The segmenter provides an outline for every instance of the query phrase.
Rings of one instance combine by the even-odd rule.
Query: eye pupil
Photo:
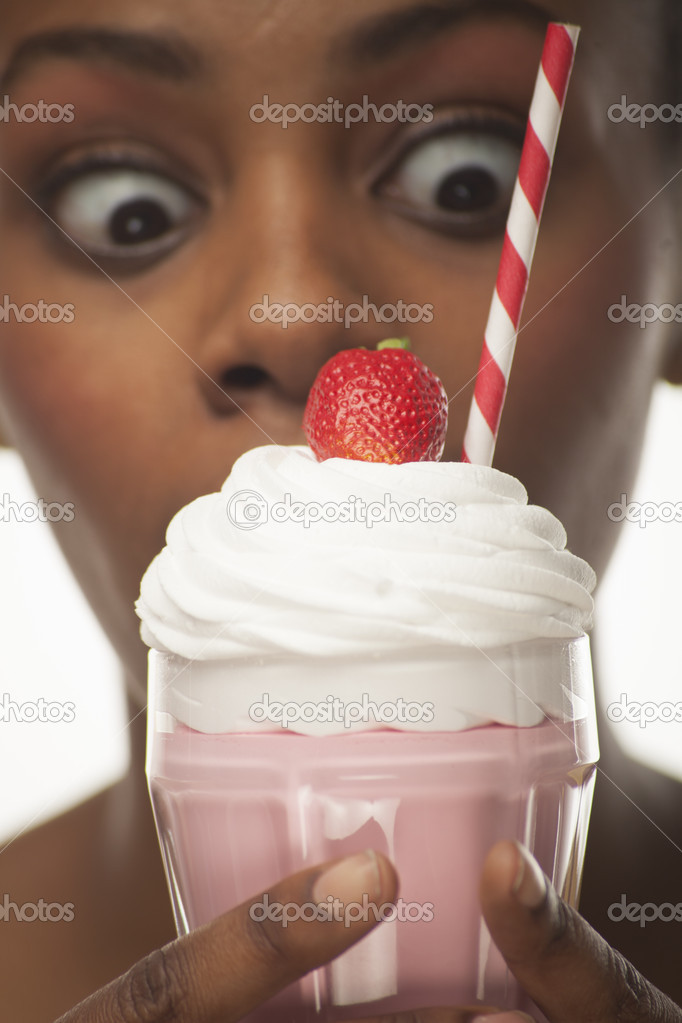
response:
[[[446,178],[441,184],[437,192],[436,199],[438,205],[451,211],[464,213],[487,209],[497,201],[499,194],[499,189],[495,180],[485,169],[473,167],[458,170]]]
[[[110,219],[109,228],[111,239],[118,244],[130,244],[140,243],[156,239],[172,228],[172,223],[164,210],[157,202],[147,199],[140,199],[122,205],[118,208]]]

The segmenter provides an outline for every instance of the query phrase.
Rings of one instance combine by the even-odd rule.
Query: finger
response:
[[[365,901],[378,906],[394,900],[398,888],[395,870],[386,858],[371,851],[298,873],[265,892],[205,926],[153,953],[122,976],[62,1017],[57,1023],[232,1023],[312,969],[338,955],[377,925],[371,911],[361,920],[356,912],[346,917],[340,907]],[[331,919],[306,919],[319,904],[329,909],[328,895],[337,900]]]
[[[586,1018],[593,1023],[612,1023],[626,1019],[631,1023],[682,1023],[682,1011],[665,995],[646,981],[622,955],[610,947],[579,914],[560,899],[532,856],[515,842],[500,842],[489,854],[484,865],[480,889],[482,908],[492,938],[522,986],[552,1023],[571,1023]]]

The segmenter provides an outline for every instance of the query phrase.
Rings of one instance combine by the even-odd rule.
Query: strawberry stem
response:
[[[397,349],[410,350],[410,340],[408,336],[403,338],[394,338],[381,341],[377,346],[377,352],[386,349]]]

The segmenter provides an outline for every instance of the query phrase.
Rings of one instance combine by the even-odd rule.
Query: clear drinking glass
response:
[[[498,839],[518,839],[532,852],[559,892],[571,905],[577,905],[598,751],[589,642],[586,635],[576,639],[526,641],[491,650],[453,648],[416,657],[303,661],[261,658],[232,664],[192,662],[151,651],[147,768],[150,791],[178,931],[181,935],[265,890],[283,877],[316,863],[372,848],[385,852],[399,871],[400,889],[396,907],[380,910],[387,920],[331,964],[311,973],[249,1016],[256,1023],[325,1023],[431,1005],[484,1004],[510,1009],[530,1006],[490,939],[477,902],[478,881],[485,854]],[[315,700],[342,695],[349,679],[386,705],[386,678],[395,678],[395,693],[422,703],[429,686],[448,682],[445,715],[436,713],[429,730],[414,721],[410,730],[346,729],[304,735],[270,722],[254,723],[248,709],[265,696],[286,703],[290,679],[315,678]],[[474,703],[495,699],[498,723],[462,728],[473,679]],[[439,729],[439,718],[460,730]]]

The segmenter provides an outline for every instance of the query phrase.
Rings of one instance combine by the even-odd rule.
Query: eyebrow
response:
[[[98,29],[66,29],[36,34],[23,40],[0,72],[0,90],[5,91],[34,64],[42,60],[61,58],[87,63],[114,63],[126,69],[178,82],[198,79],[205,67],[200,52],[178,35]],[[441,0],[378,16],[360,28],[352,31],[333,46],[333,55],[352,65],[364,65],[373,61],[387,59],[401,51],[423,44],[459,23],[492,14],[512,16],[537,26],[546,25],[550,18],[549,13],[531,0]]]
[[[182,82],[198,78],[203,70],[203,62],[199,53],[178,35],[99,29],[67,29],[41,33],[25,38],[14,52],[0,74],[0,90],[4,91],[32,66],[42,60],[61,58],[87,63],[114,63],[126,69],[173,81]]]
[[[546,9],[531,0],[442,0],[438,2],[421,4],[398,11],[380,15],[358,30],[353,30],[334,47],[335,55],[351,65],[362,66],[375,61],[385,60],[401,52],[429,42],[442,32],[450,29],[463,22],[476,20],[491,14],[503,17],[511,17],[536,27],[546,27],[552,16]]]

